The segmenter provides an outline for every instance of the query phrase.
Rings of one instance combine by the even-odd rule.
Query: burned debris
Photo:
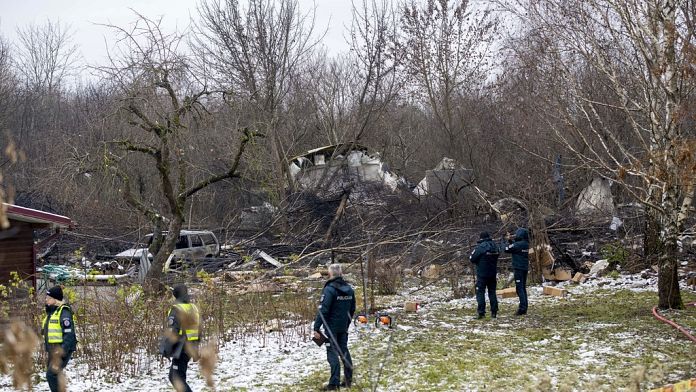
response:
[[[445,157],[414,186],[405,179],[389,171],[379,154],[353,142],[317,148],[292,158],[288,169],[295,184],[283,201],[275,205],[267,201],[240,210],[236,228],[227,231],[183,230],[177,247],[166,264],[171,280],[196,279],[209,275],[214,281],[231,283],[239,293],[274,293],[298,287],[298,282],[324,279],[321,266],[337,262],[346,264],[348,269],[361,276],[371,293],[390,294],[397,293],[406,277],[418,277],[424,287],[447,279],[456,297],[473,295],[473,270],[465,260],[480,230],[489,230],[502,245],[506,233],[519,226],[530,226],[532,240],[529,255],[532,266],[531,281],[551,284],[576,284],[617,271],[642,271],[653,277],[654,271],[644,264],[639,248],[643,208],[632,203],[616,204],[609,180],[596,178],[578,194],[573,203],[566,203],[557,210],[533,205],[519,197],[493,197],[476,186],[472,171]],[[116,246],[107,238],[80,238],[63,237],[75,245],[71,248],[63,246],[46,250],[39,271],[45,279],[58,281],[73,279],[99,284],[142,280],[152,258],[147,249],[149,236],[145,235],[134,243],[121,242]],[[687,231],[680,242],[683,252],[691,252],[695,242]],[[503,256],[499,265],[501,276],[510,273],[509,260]],[[510,290],[500,286],[503,297]]]

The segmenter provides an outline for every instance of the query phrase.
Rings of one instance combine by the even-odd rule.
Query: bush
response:
[[[398,259],[386,259],[384,260],[380,260],[376,262],[375,271],[375,280],[378,294],[387,295],[392,295],[396,294],[402,283],[402,276],[403,270]]]
[[[460,263],[452,263],[445,272],[448,276],[448,280],[453,292],[453,297],[457,299],[467,297],[475,294],[475,291],[472,278],[473,274],[470,266],[464,266]]]
[[[626,261],[627,261],[629,256],[629,252],[621,243],[617,241],[617,242],[606,244],[599,250],[603,258],[607,260],[609,264],[608,269],[611,270],[616,270],[618,265],[625,265]]]

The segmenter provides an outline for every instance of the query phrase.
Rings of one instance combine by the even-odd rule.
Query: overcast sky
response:
[[[84,61],[91,64],[103,63],[105,52],[105,40],[112,42],[109,29],[95,24],[104,23],[126,26],[135,19],[131,8],[151,18],[164,16],[165,30],[177,27],[182,30],[189,26],[190,15],[196,15],[196,4],[201,0],[0,0],[0,34],[11,42],[15,42],[17,27],[25,26],[32,23],[42,23],[48,18],[70,25],[74,33],[73,40],[80,48]],[[317,19],[317,30],[322,31],[328,27],[327,34],[323,41],[330,53],[337,53],[348,49],[344,37],[344,26],[349,25],[351,17],[351,0],[298,0],[304,11],[309,11],[316,3]]]

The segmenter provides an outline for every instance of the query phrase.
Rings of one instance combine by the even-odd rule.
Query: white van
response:
[[[220,253],[220,245],[215,235],[210,231],[203,231],[181,230],[179,238],[172,253],[175,259],[186,259],[193,260],[208,257],[217,257]],[[116,255],[115,258],[128,259],[140,259],[143,253],[147,252],[153,238],[153,234],[149,234],[145,236],[145,247],[139,247],[126,250]],[[148,253],[149,260],[153,260],[153,255]],[[165,231],[162,235],[166,235]]]

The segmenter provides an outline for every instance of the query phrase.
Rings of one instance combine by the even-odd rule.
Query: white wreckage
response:
[[[472,181],[472,171],[463,167],[455,160],[444,156],[443,158],[434,169],[427,170],[423,178],[418,184],[412,192],[418,197],[433,196],[443,198],[450,193],[457,193],[463,187],[470,185]]]
[[[389,171],[386,164],[382,161],[378,153],[369,153],[366,147],[352,143],[332,145],[310,150],[301,155],[295,157],[290,160],[289,171],[291,176],[298,188],[303,190],[318,189],[329,193],[343,190],[358,184],[380,184],[393,193],[399,185],[406,184],[405,180]]]

